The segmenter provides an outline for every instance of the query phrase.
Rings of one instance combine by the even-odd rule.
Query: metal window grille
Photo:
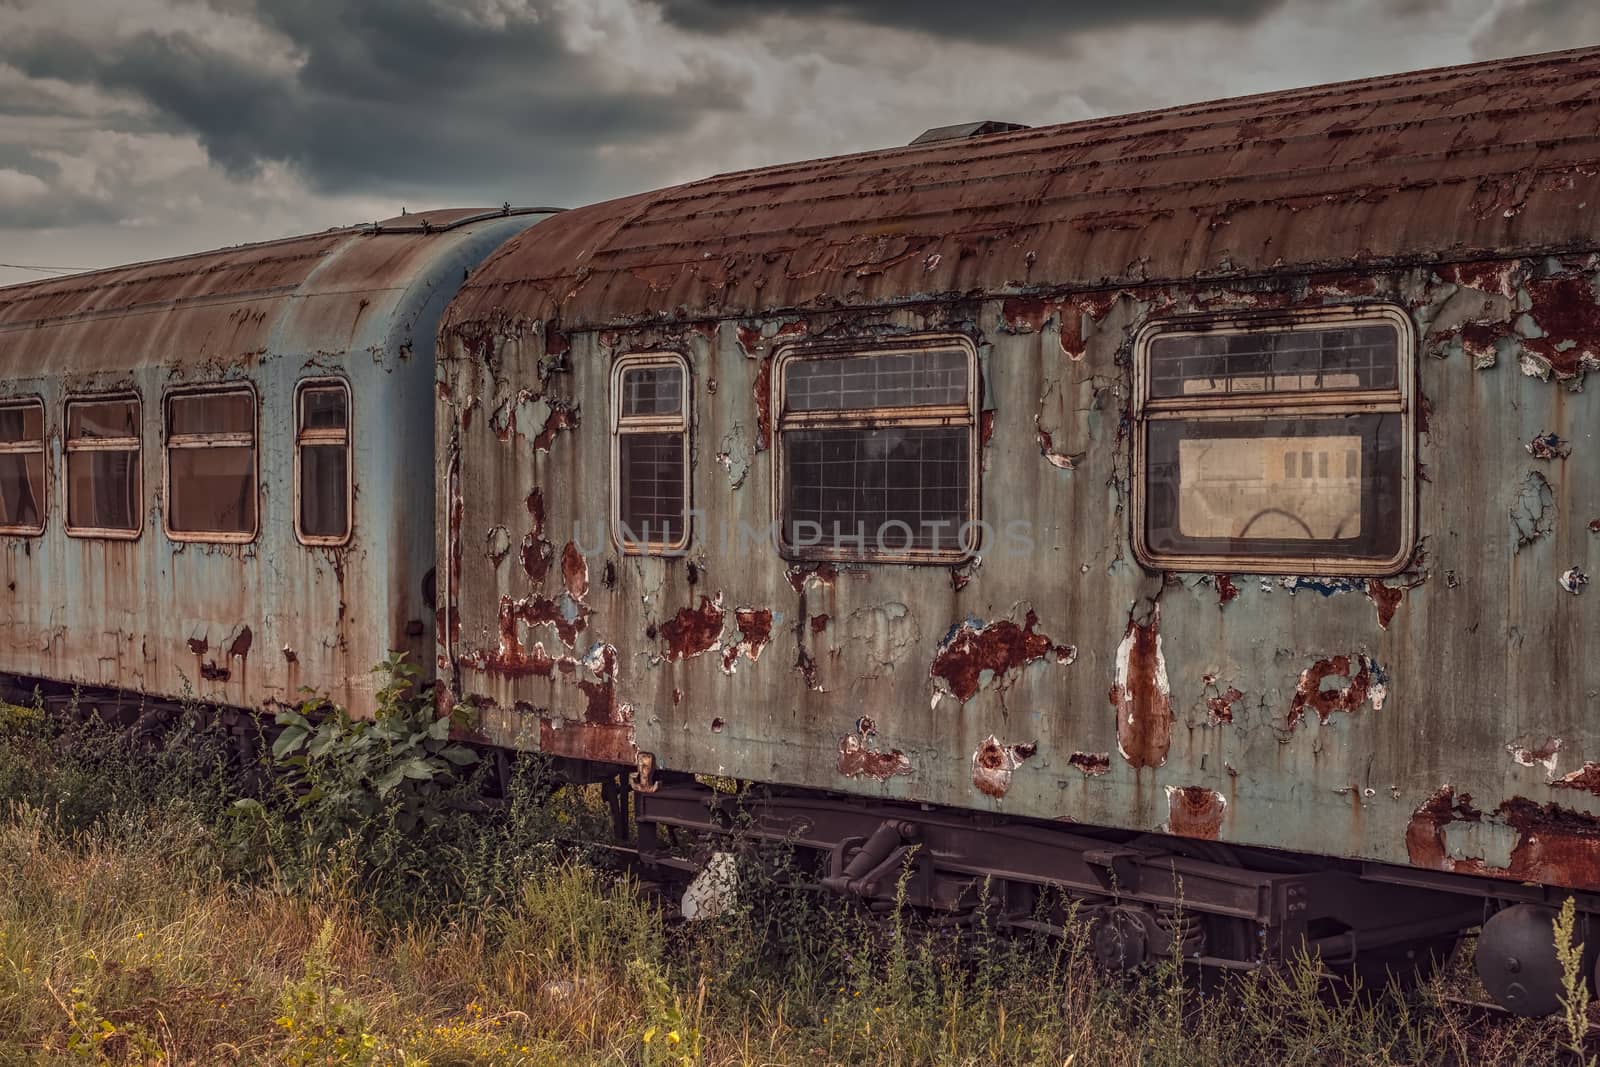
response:
[[[65,404],[65,454],[67,501],[66,531],[70,536],[122,539],[137,538],[142,528],[141,402],[138,397],[117,396],[71,399]]]
[[[1405,565],[1414,542],[1413,418],[1410,410],[1413,336],[1410,318],[1397,308],[1379,307],[1322,311],[1260,320],[1174,321],[1154,324],[1139,338],[1139,433],[1136,439],[1135,520],[1136,552],[1146,565],[1175,570],[1253,570],[1265,573],[1388,574]]]
[[[175,540],[233,543],[253,541],[257,531],[258,515],[256,427],[256,398],[253,389],[235,388],[169,395],[166,404],[166,532]]]
[[[802,558],[938,563],[964,557],[976,549],[976,355],[961,339],[937,338],[873,352],[796,350],[780,357],[777,499],[782,543],[786,554]]]
[[[42,400],[32,399],[19,402],[0,404],[0,533],[36,535],[43,533],[48,496],[46,483],[45,414]]]
[[[350,394],[347,383],[334,378],[301,382],[296,393],[296,535],[303,544],[326,545],[346,543],[352,531],[353,494],[351,460]]]
[[[681,551],[688,543],[689,467],[687,365],[679,355],[663,354],[624,357],[617,365],[613,381],[614,434],[613,467],[614,536],[624,552],[646,554]]]

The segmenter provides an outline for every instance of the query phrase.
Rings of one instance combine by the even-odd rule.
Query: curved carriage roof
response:
[[[1465,259],[1485,253],[1592,250],[1600,229],[1600,51],[1587,49],[1288,91],[976,138],[912,146],[735,173],[571,211],[505,247],[476,274],[449,311],[446,326],[469,327],[504,314],[577,328],[655,320],[685,321],[838,305],[891,304],[971,292],[999,293],[1321,270],[1361,263]]]
[[[423,343],[431,345],[431,322],[420,318],[437,313],[471,268],[495,246],[551,209],[452,209],[397,217],[383,222],[0,288],[0,375],[13,378],[125,371],[152,363],[174,367],[247,363],[269,352],[337,358],[358,352],[391,351],[410,343],[416,324],[424,330]]]

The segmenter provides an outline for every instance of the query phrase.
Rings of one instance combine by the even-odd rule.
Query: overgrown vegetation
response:
[[[788,884],[781,854],[742,860],[738,893],[720,917],[695,924],[670,924],[650,895],[574,843],[601,836],[606,816],[582,789],[553,790],[537,761],[524,762],[503,805],[479,803],[481,765],[432,724],[432,696],[394,663],[377,723],[358,722],[321,707],[283,717],[275,773],[263,776],[196,707],[161,732],[115,728],[95,720],[6,706],[0,721],[0,1063],[243,1064],[973,1064],[1110,1065],[1545,1064],[1572,1053],[1566,1021],[1490,1023],[1438,997],[1358,999],[1330,992],[1309,963],[1200,990],[1170,966],[1128,981],[1097,975],[1077,939],[1020,939],[932,928],[902,911],[879,916]]]

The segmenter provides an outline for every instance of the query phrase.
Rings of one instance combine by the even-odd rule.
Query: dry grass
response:
[[[1556,1025],[1485,1026],[1446,1006],[1381,1002],[1371,1007],[1331,1001],[1309,970],[1245,981],[1204,997],[1168,973],[1127,985],[1097,977],[1070,944],[1024,952],[1001,943],[957,961],[945,942],[849,919],[819,920],[815,937],[852,940],[800,952],[793,968],[770,960],[754,940],[764,902],[692,931],[669,929],[633,886],[580,865],[555,863],[529,879],[519,900],[447,921],[387,925],[341,887],[239,886],[196,862],[215,847],[208,828],[173,811],[108,831],[66,834],[38,809],[16,806],[0,822],[0,1063],[763,1064],[793,1063],[1134,1065],[1553,1062],[1560,1036]]]
[[[1561,1023],[1489,1023],[1436,997],[1359,1001],[1330,995],[1310,965],[1240,979],[1203,992],[1170,968],[1123,981],[1096,974],[1076,940],[1028,942],[969,932],[958,939],[895,916],[870,916],[833,898],[782,888],[759,865],[745,869],[734,907],[714,922],[674,926],[625,878],[550,847],[551,834],[580,835],[592,813],[530,784],[496,817],[453,820],[426,834],[398,834],[382,814],[338,837],[291,804],[270,800],[239,818],[236,791],[204,735],[183,735],[168,749],[144,750],[104,733],[51,733],[35,718],[0,717],[0,1063],[496,1065],[541,1064],[1036,1064],[1051,1067],[1205,1067],[1227,1065],[1545,1064],[1558,1061]]]

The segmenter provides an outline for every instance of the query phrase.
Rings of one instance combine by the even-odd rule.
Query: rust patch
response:
[[[1564,460],[1570,457],[1572,451],[1571,444],[1554,432],[1546,432],[1536,436],[1525,445],[1525,451],[1534,458],[1546,461]]]
[[[205,655],[209,650],[209,642],[205,637],[187,639],[187,646],[190,652],[196,655]]]
[[[1054,449],[1053,434],[1040,425],[1040,417],[1035,415],[1035,424],[1040,453],[1050,464],[1058,469],[1070,471],[1076,470],[1086,454],[1081,452],[1073,454],[1059,452]]]
[[[633,764],[637,757],[633,724],[575,724],[548,717],[540,717],[540,751],[556,756],[621,764]]]
[[[558,433],[576,428],[579,424],[579,416],[576,408],[552,405],[552,409],[540,431],[534,438],[532,446],[535,451],[550,451],[553,442]]]
[[[1588,528],[1591,534],[1600,534],[1600,518],[1589,521]]]
[[[552,548],[544,538],[546,515],[541,488],[534,488],[529,494],[525,501],[531,523],[531,529],[521,542],[520,555],[522,567],[530,582],[537,586],[542,584],[549,571]]]
[[[568,541],[564,547],[562,555],[562,569],[564,584],[568,594],[574,601],[582,601],[587,595],[589,584],[587,562],[575,543]]]
[[[684,660],[700,655],[717,647],[723,627],[724,617],[719,597],[715,602],[711,597],[701,595],[699,608],[681,608],[674,617],[658,627],[658,634],[667,644],[665,658],[669,660]]]
[[[1203,680],[1204,689],[1203,694],[1207,708],[1209,722],[1213,725],[1231,724],[1234,720],[1235,706],[1245,695],[1232,685],[1223,690],[1218,686],[1215,676],[1207,674]]]
[[[1217,840],[1226,814],[1227,800],[1220,792],[1200,786],[1174,787],[1168,786],[1169,812],[1166,832],[1180,836],[1209,840]]]
[[[1531,747],[1515,744],[1506,744],[1506,750],[1514,762],[1521,766],[1528,767],[1543,765],[1547,774],[1553,774],[1556,766],[1558,754],[1563,742],[1561,738],[1549,737],[1541,744]]]
[[[995,426],[995,413],[992,409],[980,412],[980,441],[982,445],[987,446],[992,438]]]
[[[247,625],[241,627],[229,646],[227,653],[229,659],[235,658],[246,659],[253,645],[253,634],[251,628]]]
[[[869,738],[858,733],[852,733],[841,738],[837,766],[838,773],[845,777],[869,777],[884,781],[896,776],[910,776],[913,772],[911,761],[898,749],[878,750]]]
[[[975,787],[985,794],[996,799],[1003,798],[1009,790],[1015,769],[1036,751],[1036,744],[1003,745],[991,734],[979,744],[972,757],[972,780]]]
[[[833,564],[825,562],[808,564],[795,564],[787,568],[786,576],[791,588],[798,592],[803,592],[809,583],[814,582],[824,586],[831,586],[836,582],[839,572]]]
[[[769,355],[761,360],[752,390],[757,412],[757,424],[756,451],[766,451],[770,447],[772,434],[771,391],[771,381],[773,357]]]
[[[1366,592],[1376,607],[1378,620],[1382,629],[1388,629],[1403,595],[1404,587],[1390,587],[1380,580],[1375,578],[1367,580]]]
[[[930,676],[964,704],[988,683],[1001,681],[1008,672],[1019,670],[1034,661],[1053,654],[1058,663],[1070,664],[1077,657],[1074,646],[1056,644],[1050,637],[1036,631],[1038,620],[1035,611],[1028,610],[1023,627],[1007,619],[980,626],[977,620],[966,620],[951,628],[941,643],[930,668]]]
[[[1316,712],[1321,723],[1326,724],[1333,713],[1340,712],[1352,714],[1370,700],[1374,711],[1381,711],[1387,692],[1387,676],[1373,660],[1364,655],[1355,656],[1339,655],[1320,660],[1301,673],[1287,718],[1287,726],[1292,729],[1303,717],[1308,708]],[[1346,684],[1325,685],[1330,680],[1336,683],[1342,679]]]
[[[1002,327],[1007,332],[1021,334],[1040,332],[1050,319],[1051,315],[1060,309],[1060,305],[1037,297],[1014,297],[1004,300],[1001,311]]]
[[[1110,756],[1109,752],[1095,753],[1078,751],[1072,753],[1068,761],[1069,765],[1075,767],[1087,777],[1099,776],[1109,772],[1110,768]]]
[[[1550,783],[1553,788],[1560,788],[1585,790],[1596,796],[1600,796],[1600,763],[1586,762],[1582,767]]]
[[[1134,767],[1159,767],[1164,764],[1170,747],[1172,716],[1170,690],[1159,632],[1159,610],[1157,606],[1148,625],[1141,625],[1130,619],[1127,631],[1116,652],[1115,681],[1109,692],[1109,702],[1116,711],[1119,753]]]
[[[1217,574],[1214,579],[1220,606],[1224,608],[1239,596],[1240,591],[1232,579],[1230,574]]]
[[[1558,380],[1580,378],[1587,371],[1600,369],[1600,307],[1587,274],[1575,273],[1566,275],[1528,281],[1526,288],[1533,309],[1532,313],[1544,335],[1540,338],[1522,339],[1522,347],[1530,353],[1546,376],[1552,375]]]
[[[1453,787],[1445,784],[1414,812],[1405,834],[1408,859],[1416,866],[1458,873],[1576,888],[1588,888],[1600,881],[1600,818],[1553,804],[1541,804],[1518,796],[1504,802],[1489,816],[1472,806],[1470,794],[1456,795]],[[1505,867],[1488,865],[1481,858],[1452,856],[1446,841],[1446,827],[1455,822],[1480,823],[1489,818],[1513,829],[1518,836]]]
[[[813,634],[821,634],[827,629],[831,617],[827,614],[819,614],[810,617],[810,629]]]
[[[740,640],[726,648],[723,653],[722,668],[725,674],[733,674],[739,657],[743,655],[752,662],[756,662],[770,639],[773,619],[771,610],[754,608],[737,608],[735,612],[735,621],[740,633]]]
[[[210,660],[201,664],[200,671],[201,677],[208,681],[218,681],[227,682],[231,677],[231,670],[225,666],[220,666]]]
[[[739,346],[747,358],[754,358],[762,344],[761,328],[747,325],[739,325],[736,332]]]

